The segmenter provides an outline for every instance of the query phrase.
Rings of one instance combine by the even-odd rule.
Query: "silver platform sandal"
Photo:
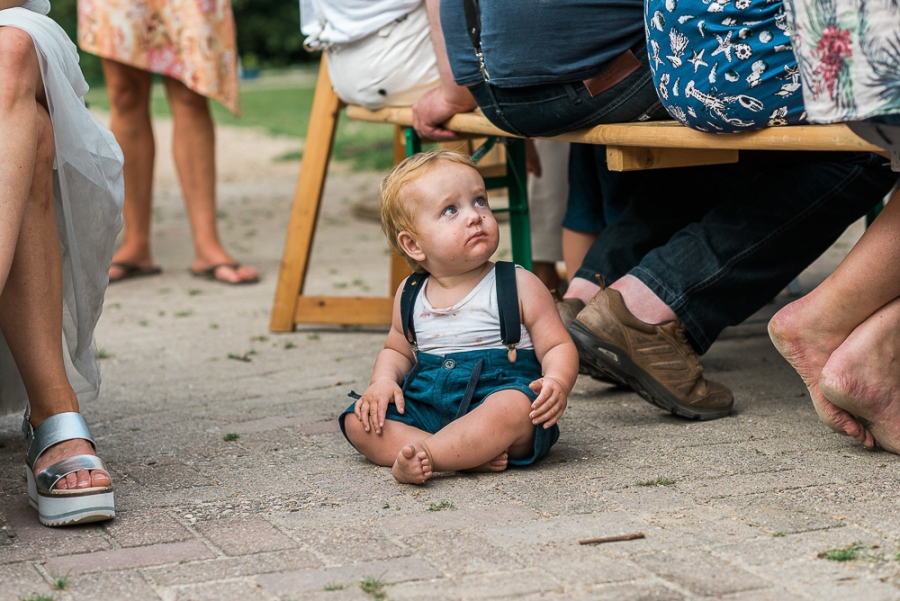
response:
[[[107,520],[115,517],[113,486],[72,489],[55,489],[56,482],[67,475],[82,469],[103,471],[110,474],[102,459],[93,455],[80,455],[68,458],[51,465],[35,474],[32,468],[40,455],[50,447],[61,442],[76,439],[85,439],[95,448],[90,432],[82,416],[76,412],[61,413],[48,418],[35,429],[29,421],[30,412],[26,412],[23,427],[28,447],[26,461],[26,471],[30,504],[38,511],[40,522],[47,526],[60,526]]]

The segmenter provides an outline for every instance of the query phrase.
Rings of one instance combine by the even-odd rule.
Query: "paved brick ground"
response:
[[[670,599],[793,600],[900,599],[900,510],[900,463],[894,455],[867,452],[819,424],[801,382],[760,333],[765,314],[716,344],[704,360],[709,376],[731,385],[738,401],[732,417],[710,423],[694,423],[667,416],[636,396],[581,378],[562,422],[562,437],[549,459],[533,468],[492,475],[441,475],[422,487],[396,485],[388,470],[367,464],[341,437],[334,420],[346,403],[348,389],[362,390],[385,331],[377,329],[304,327],[289,335],[269,335],[267,325],[296,163],[260,168],[258,176],[222,184],[223,234],[242,259],[262,267],[266,279],[258,286],[231,288],[192,278],[185,271],[190,259],[179,195],[162,173],[155,227],[162,276],[112,286],[96,342],[105,352],[103,393],[83,409],[115,478],[119,513],[115,522],[64,529],[41,528],[27,502],[21,464],[24,452],[16,417],[0,418],[0,601],[48,595],[56,599],[212,600],[368,600],[381,591],[394,600],[496,599],[601,600]],[[369,295],[385,288],[387,263],[377,226],[350,218],[346,207],[373,191],[378,175],[341,172],[330,181],[310,290]],[[821,277],[847,249],[846,240],[804,276],[807,285]],[[578,545],[580,539],[643,532],[645,539],[594,546]],[[826,551],[859,545],[857,559],[840,563],[819,557]],[[384,583],[367,594],[359,585],[367,577]],[[659,477],[672,481],[670,486],[645,486]],[[65,591],[52,586],[63,576]]]

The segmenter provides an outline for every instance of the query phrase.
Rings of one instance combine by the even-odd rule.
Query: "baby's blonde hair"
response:
[[[382,229],[391,248],[403,257],[415,272],[424,273],[425,269],[416,261],[406,254],[399,244],[398,237],[401,232],[405,231],[414,236],[418,234],[415,230],[415,216],[408,200],[403,197],[403,188],[442,161],[464,165],[475,169],[475,164],[468,156],[459,152],[444,150],[433,150],[408,157],[395,167],[382,181],[379,187],[381,202],[381,217]]]

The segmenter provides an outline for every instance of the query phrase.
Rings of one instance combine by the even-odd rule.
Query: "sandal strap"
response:
[[[28,446],[27,457],[28,466],[32,467],[40,455],[50,447],[60,442],[77,439],[87,440],[95,449],[96,447],[90,432],[81,414],[76,412],[65,412],[50,417],[45,420],[36,428],[32,427],[27,414],[23,424],[23,428]]]
[[[51,465],[34,475],[38,490],[51,491],[59,480],[69,474],[82,469],[103,471],[108,474],[109,472],[103,460],[96,456],[90,455],[80,455],[68,458]]]

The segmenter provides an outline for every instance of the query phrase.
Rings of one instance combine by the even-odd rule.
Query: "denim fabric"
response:
[[[610,224],[616,222],[628,206],[635,185],[644,175],[639,172],[610,172],[606,162],[606,146],[572,143],[570,149],[569,172],[569,192],[566,213],[562,224],[564,228],[580,232],[598,233]]]
[[[486,83],[479,83],[469,88],[485,116],[495,125],[501,129],[520,136],[536,136],[545,137],[599,124],[669,118],[658,99],[649,68],[646,46],[642,41],[631,49],[643,66],[623,81],[604,92],[592,98],[584,85],[580,82],[511,88],[502,88]]]
[[[518,350],[516,363],[510,363],[506,349],[488,349],[448,354],[442,356],[426,353],[418,353],[419,370],[412,371],[405,376],[403,384],[405,411],[401,414],[392,403],[387,408],[386,419],[401,422],[434,435],[455,419],[477,360],[483,360],[483,365],[468,412],[478,407],[493,393],[505,390],[517,390],[533,401],[537,396],[529,387],[530,383],[542,376],[541,366],[533,350]],[[535,427],[533,454],[528,457],[508,460],[511,465],[529,465],[545,457],[559,438],[559,428],[556,424],[547,430],[540,425]],[[355,405],[351,404],[339,418],[340,427],[346,438],[344,421],[348,415],[353,415]]]
[[[598,273],[610,283],[627,274],[637,277],[672,308],[688,332],[691,343],[700,354],[704,353],[725,327],[738,324],[776,296],[798,274],[831,245],[847,227],[883,198],[897,180],[883,157],[869,153],[803,152],[742,152],[740,164],[641,172],[631,193],[631,204],[618,221],[601,232],[575,276],[591,280]]]

